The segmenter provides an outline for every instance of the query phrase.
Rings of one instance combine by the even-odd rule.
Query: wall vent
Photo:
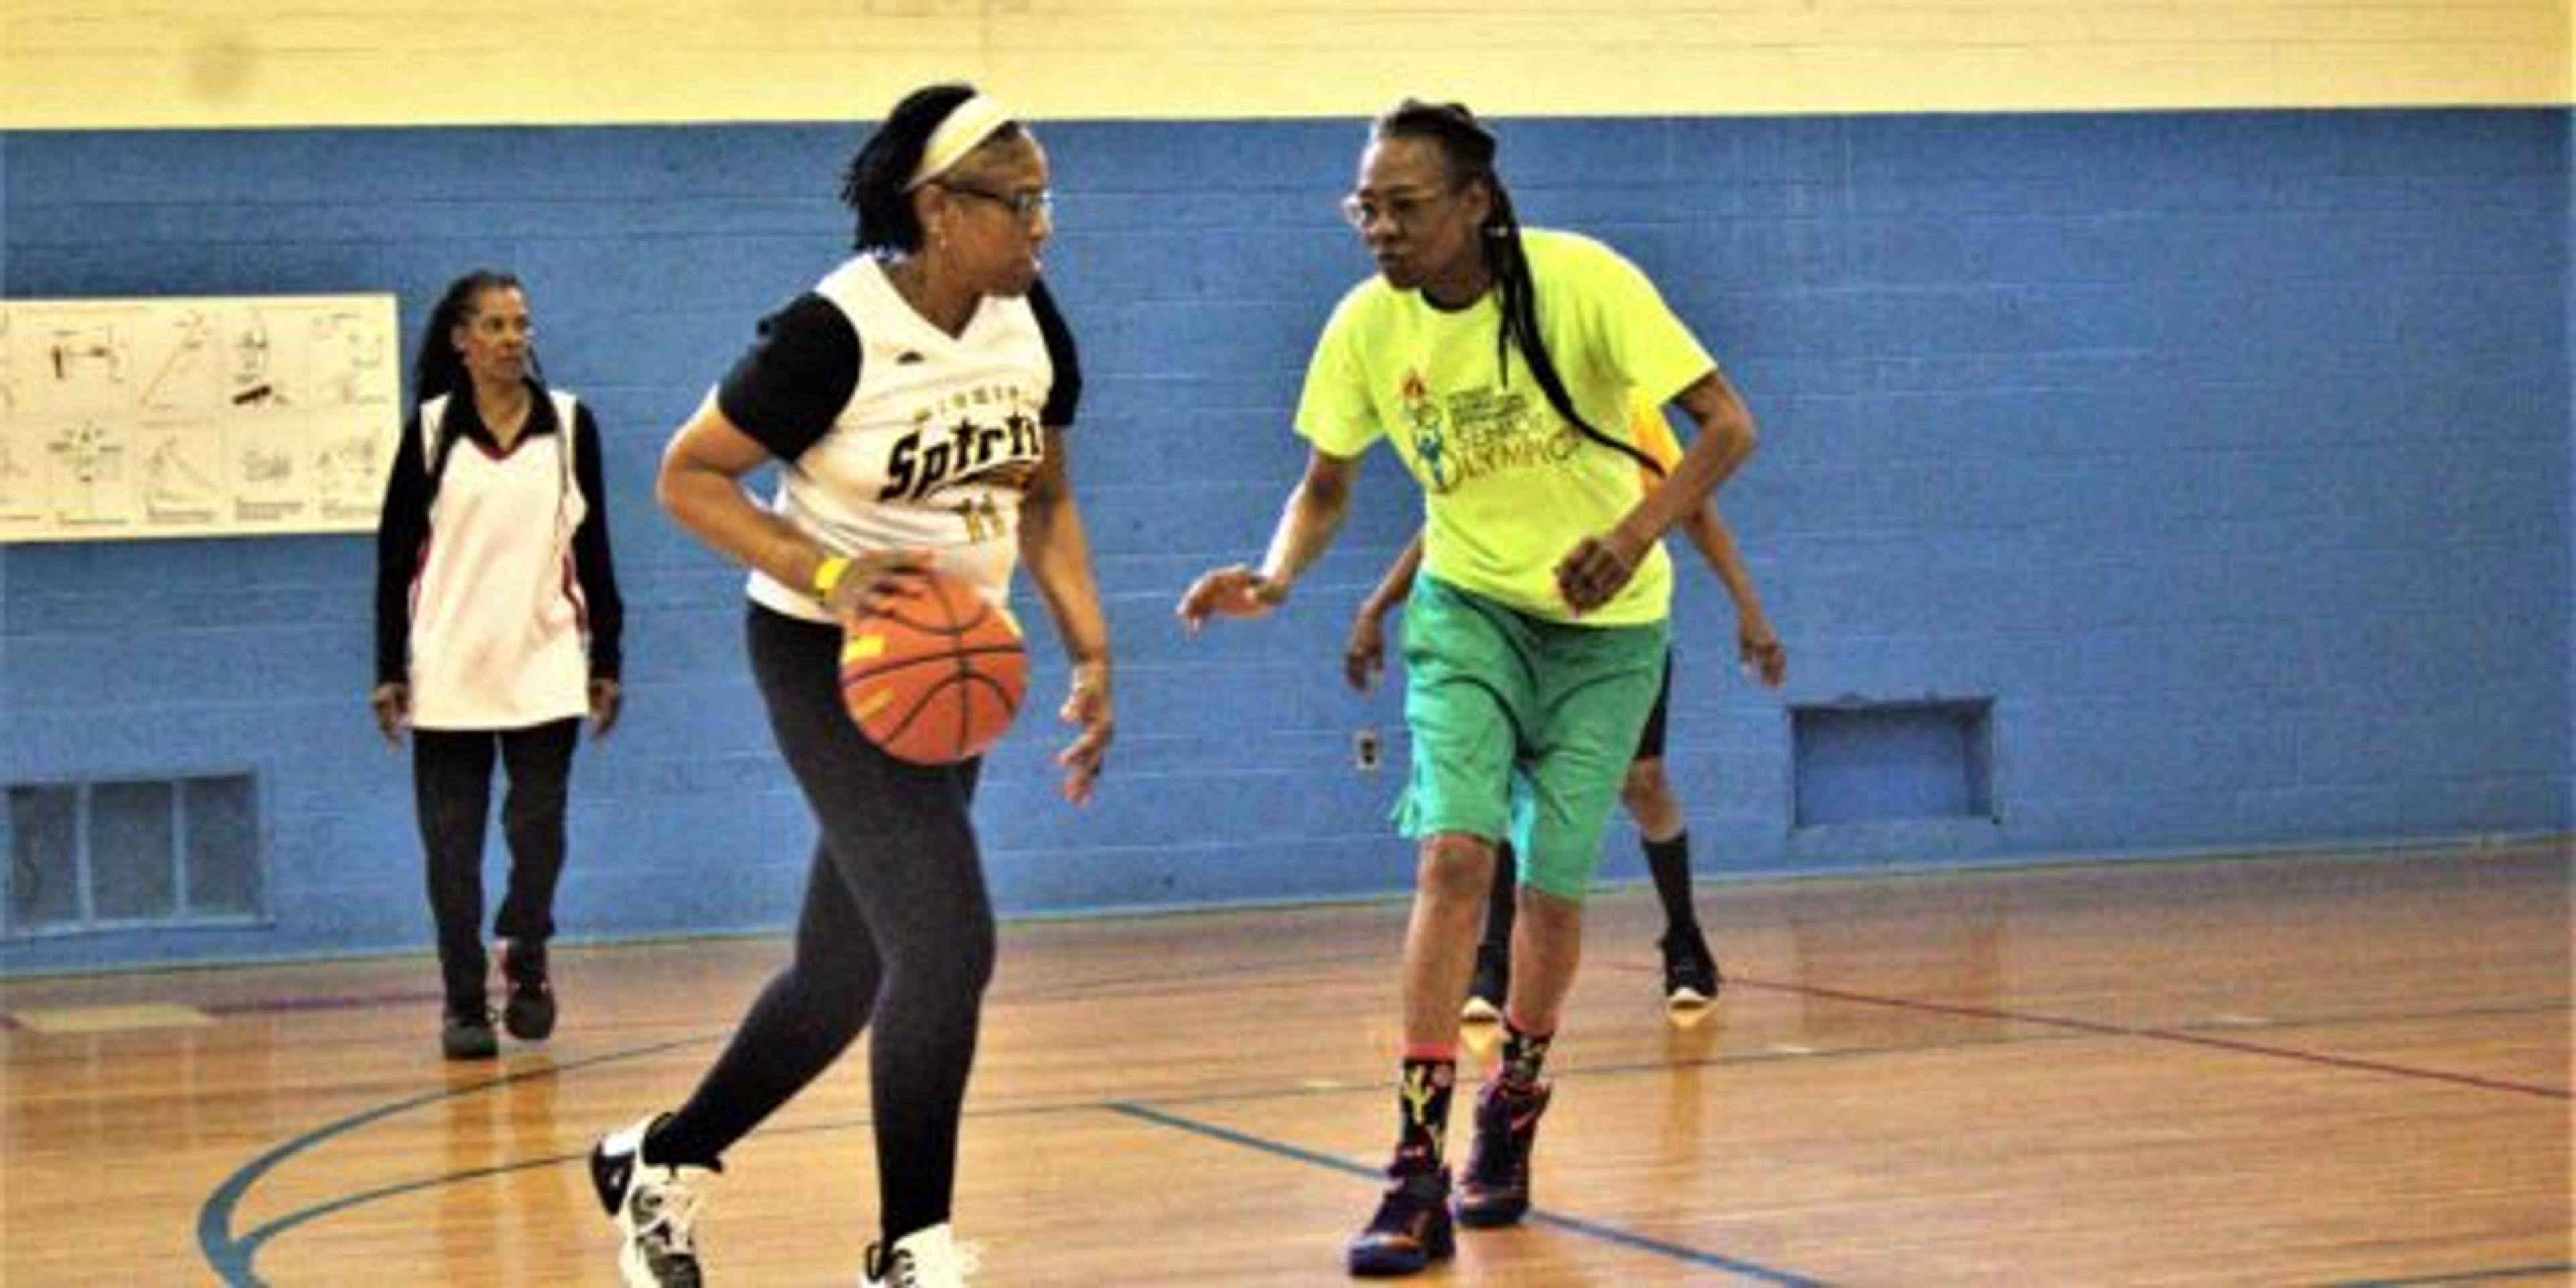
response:
[[[248,924],[264,919],[266,890],[255,779],[245,775],[10,785],[0,829],[10,861],[8,881],[0,892],[0,933],[12,938],[150,927]]]
[[[1897,821],[1970,819],[2001,822],[1993,786],[1992,701],[1989,697],[1882,702],[1856,701],[1792,708],[1794,819],[1797,827]]]

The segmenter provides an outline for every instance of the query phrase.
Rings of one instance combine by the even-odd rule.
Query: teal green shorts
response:
[[[1521,882],[1573,901],[1583,901],[1600,857],[1602,839],[1661,679],[1668,631],[1665,622],[1607,628],[1536,619],[1426,576],[1418,578],[1406,608],[1403,635],[1413,766],[1393,817],[1405,835],[1416,838],[1450,832],[1514,841]]]

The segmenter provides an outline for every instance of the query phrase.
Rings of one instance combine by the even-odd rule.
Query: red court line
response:
[[[277,998],[207,1004],[194,1008],[212,1015],[250,1016],[332,1010],[362,1009],[388,1005],[406,1005],[443,1001],[443,993],[422,991],[405,993]]]
[[[1785,984],[1727,975],[1726,987],[1741,986],[1869,1005],[2058,1028],[2107,1036],[2129,1037],[2302,1062],[2322,1066],[2420,1080],[2445,1082],[2482,1089],[2564,1100],[2576,1099],[2569,1089],[2422,1068],[2169,1029],[2140,1027],[1957,1004],[1866,994],[1810,985]]]

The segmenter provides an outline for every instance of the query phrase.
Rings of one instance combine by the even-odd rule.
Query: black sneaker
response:
[[[497,1056],[497,1040],[493,1029],[491,1011],[482,1001],[463,1006],[451,1006],[446,1010],[441,1035],[443,1057],[452,1061],[492,1059]]]
[[[1527,1093],[1514,1094],[1494,1080],[1480,1090],[1475,1118],[1475,1131],[1468,1166],[1459,1181],[1456,1208],[1457,1221],[1472,1228],[1504,1227],[1519,1222],[1530,1208],[1531,1162],[1537,1125],[1551,1098],[1551,1086],[1541,1083]]]
[[[549,1037],[555,1026],[557,1010],[548,972],[546,946],[541,942],[504,941],[501,946],[500,964],[507,991],[502,1021],[512,1037],[524,1041],[540,1041]]]
[[[1419,1273],[1433,1262],[1451,1257],[1455,1250],[1454,1228],[1449,1210],[1450,1174],[1441,1168],[1390,1169],[1385,1196],[1371,1221],[1348,1247],[1348,1269],[1354,1277],[1388,1277]]]
[[[614,1217],[620,1237],[619,1271],[628,1288],[700,1288],[702,1279],[691,1228],[704,1199],[699,1187],[718,1169],[688,1165],[664,1165],[644,1158],[645,1137],[661,1116],[656,1114],[598,1141],[589,1157],[590,1175],[603,1209]]]
[[[1461,1019],[1470,1022],[1496,1023],[1502,1019],[1509,986],[1509,948],[1498,949],[1490,945],[1479,944],[1475,973],[1460,1013]]]
[[[1722,986],[1722,975],[1699,929],[1695,925],[1671,931],[1660,942],[1664,965],[1664,987],[1668,1009],[1681,1010],[1694,1009],[1711,1004]]]

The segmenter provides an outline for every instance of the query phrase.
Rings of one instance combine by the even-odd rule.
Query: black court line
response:
[[[1812,985],[1788,984],[1729,976],[1727,985],[1882,1007],[2055,1028],[2102,1036],[2122,1037],[2205,1048],[2414,1080],[2443,1082],[2485,1090],[2563,1100],[2576,1099],[2576,1094],[2565,1088],[2410,1066],[2167,1028],[2135,1026],[1979,1006],[1855,992]]]
[[[1655,1256],[1722,1271],[1759,1282],[1803,1288],[1822,1288],[1823,1281],[1702,1250],[1651,1238],[1611,1226],[1533,1207],[1524,1219],[1530,1223],[1544,1225]],[[1099,1107],[1139,1120],[1281,1158],[1377,1182],[1383,1181],[1383,1173],[1345,1160],[1133,1103],[1111,1102]]]
[[[2576,1272],[2576,1263],[2504,1267],[2427,1277],[2379,1280],[2344,1281],[2334,1284],[2330,1288],[2444,1288],[2451,1285],[2545,1280],[2551,1283],[2565,1283],[2571,1272]]]

